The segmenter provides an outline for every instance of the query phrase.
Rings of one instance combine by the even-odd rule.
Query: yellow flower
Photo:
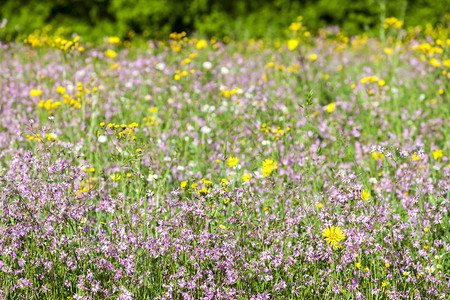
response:
[[[369,272],[369,268],[365,267],[367,268],[364,268],[364,270],[367,274]]]
[[[384,158],[384,154],[376,152],[374,152],[373,151],[372,156],[375,160],[381,160],[379,159],[383,160]]]
[[[324,205],[322,203],[318,203],[317,206],[319,209]]]
[[[112,58],[116,57],[117,53],[114,51],[110,49],[109,49],[105,51],[105,55],[110,58]]]
[[[392,48],[384,48],[384,53],[388,54],[389,55],[394,53],[392,52],[394,52]]]
[[[186,185],[187,187],[188,181],[187,179],[186,181],[182,181],[180,185],[181,190],[182,189],[185,189]]]
[[[30,91],[30,96],[33,97],[37,97],[41,96],[42,92],[41,90],[33,89]]]
[[[418,156],[415,152],[412,157],[413,162],[414,161],[416,161],[420,160],[420,156]]]
[[[341,227],[330,226],[332,227],[328,227],[323,230],[323,236],[325,237],[325,241],[331,245],[336,250],[341,240],[345,239],[345,235],[340,228]]]
[[[312,61],[315,61],[317,59],[317,55],[315,54],[310,54],[309,57]]]
[[[433,152],[432,150],[432,155],[433,153],[434,160],[436,160],[443,156],[443,151],[441,150],[434,150]]]
[[[298,46],[299,42],[297,39],[290,39],[289,41],[288,39],[287,45],[288,43],[288,48],[291,52],[292,51]]]
[[[332,113],[335,109],[336,106],[334,102],[329,104],[326,106],[325,105],[325,110],[330,113]]]
[[[366,200],[366,201],[369,200],[370,196],[370,193],[367,191],[363,190],[361,195],[361,199]]]
[[[238,161],[238,158],[236,157],[229,157],[227,161],[227,163],[229,167],[233,167],[237,165]]]
[[[110,177],[112,180],[117,181],[121,178],[121,175],[115,173],[115,174],[110,175]]]
[[[428,232],[429,230],[428,226],[427,228],[426,226],[424,229],[425,232]]]
[[[193,183],[191,186],[192,189],[196,189],[198,185],[197,183]]]
[[[266,159],[263,163],[262,170],[262,174],[264,177],[268,177],[272,172],[275,169],[277,169],[277,162],[271,159]]]
[[[382,87],[383,86],[384,86],[386,82],[383,80],[379,80],[378,83],[378,85]]]
[[[83,52],[85,49],[85,48],[80,46],[78,49],[79,52]]]
[[[441,64],[437,59],[433,58],[429,60],[429,64],[433,66],[434,67],[438,68],[441,67]]]
[[[385,267],[388,268],[390,267],[390,264],[389,263],[385,263]]]
[[[360,269],[361,265],[360,263],[356,263],[355,265],[358,269],[359,267]]]
[[[199,189],[198,192],[199,195],[206,195],[209,191],[205,188],[201,189]]]
[[[249,181],[251,179],[251,175],[247,173],[246,173],[242,176],[242,180],[245,181]]]
[[[56,89],[57,93],[62,94],[64,94],[66,90],[64,87],[60,86]]]
[[[108,40],[109,43],[112,44],[118,44],[120,42],[120,38],[118,37],[109,37]]]
[[[207,41],[205,40],[199,40],[196,44],[196,48],[198,49],[202,49],[206,47],[207,47]]]
[[[132,175],[131,173],[127,173],[127,175],[125,175],[129,178],[133,176]]]
[[[382,283],[382,287],[386,287],[389,283],[387,281],[383,281]]]
[[[293,22],[295,23],[291,23],[290,27],[289,25],[289,30],[296,31],[298,31],[301,27],[301,23],[299,22]]]

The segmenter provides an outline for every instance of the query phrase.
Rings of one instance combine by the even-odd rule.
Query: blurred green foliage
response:
[[[75,32],[87,40],[96,41],[110,34],[124,38],[130,30],[147,37],[166,38],[169,33],[185,31],[189,33],[196,32],[201,36],[214,36],[221,37],[226,35],[232,38],[269,38],[286,36],[286,27],[300,15],[304,17],[304,24],[313,31],[327,25],[337,25],[350,34],[354,34],[378,29],[383,18],[393,16],[404,20],[406,26],[442,23],[448,22],[450,7],[450,0],[304,0],[300,1],[288,0],[194,0],[190,1],[176,0],[1,0],[0,5],[0,18],[9,20],[6,27],[1,30],[3,36],[9,35],[13,37],[31,32],[36,29],[41,29],[46,25],[66,28],[66,32]]]

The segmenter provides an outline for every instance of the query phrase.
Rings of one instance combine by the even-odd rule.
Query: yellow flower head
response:
[[[277,162],[271,159],[267,159],[263,162],[262,169],[262,174],[264,177],[268,177],[272,172],[275,169],[277,169]]]
[[[110,58],[112,58],[116,57],[117,53],[114,51],[110,49],[109,49],[105,51],[105,55]]]
[[[64,87],[60,86],[56,89],[57,93],[62,94],[64,94],[66,90]]]
[[[109,37],[108,40],[109,43],[112,44],[118,44],[120,42],[120,38],[118,37]]]
[[[418,156],[415,152],[412,157],[413,162],[414,161],[416,161],[420,160],[420,158],[422,157]]]
[[[186,185],[187,187],[188,181],[187,179],[186,181],[182,181],[180,185],[181,190],[182,189],[185,189]]]
[[[433,152],[432,150],[432,155],[433,153],[434,160],[436,160],[443,156],[443,151],[441,150],[434,150]]]
[[[314,61],[317,59],[317,55],[315,54],[310,54],[309,56],[309,60],[310,58],[313,62]]]
[[[383,160],[384,158],[384,154],[376,152],[374,152],[373,151],[372,156],[375,160]]]
[[[366,200],[366,201],[369,200],[370,196],[370,193],[367,191],[363,190],[361,195],[361,199]]]
[[[42,92],[41,90],[36,89],[32,89],[30,92],[30,96],[33,97],[37,97],[41,96]]]
[[[289,41],[288,39],[287,45],[288,43],[288,48],[291,52],[292,51],[298,46],[299,42],[297,39],[290,39]]]
[[[206,47],[207,47],[207,41],[205,40],[199,40],[196,44],[196,48],[198,49],[202,49]]]
[[[120,180],[121,177],[122,176],[116,173],[111,175],[110,174],[110,178],[115,181],[116,181]]]
[[[236,157],[229,157],[227,161],[227,163],[229,167],[233,167],[237,165],[238,161],[238,158]]]
[[[198,192],[199,195],[206,195],[209,191],[205,188],[201,189],[199,189]]]
[[[331,103],[326,106],[325,105],[325,110],[330,113],[332,113],[335,109],[336,105],[333,101],[333,103]]]
[[[325,237],[325,241],[331,245],[334,249],[337,249],[340,241],[344,239],[345,239],[345,235],[340,228],[341,227],[330,226],[332,227],[328,227],[323,230],[323,236]]]
[[[247,173],[246,173],[242,176],[242,180],[245,181],[249,181],[251,179],[251,175]]]

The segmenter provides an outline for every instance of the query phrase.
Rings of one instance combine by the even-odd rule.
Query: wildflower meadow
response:
[[[69,37],[46,28],[16,40],[0,42],[0,299],[408,299],[450,299],[450,191],[450,90],[450,31],[448,26],[405,27],[401,20],[391,17],[384,20],[379,34],[348,35],[336,27],[326,27],[310,33],[299,16],[287,29],[288,39],[256,39],[204,38],[182,32],[136,45],[124,38],[106,37],[101,44],[90,44],[75,34]]]

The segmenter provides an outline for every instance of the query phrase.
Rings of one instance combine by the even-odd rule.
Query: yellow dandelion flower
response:
[[[441,150],[434,150],[433,152],[432,150],[432,155],[433,153],[434,160],[436,160],[443,156],[443,151]]]
[[[332,227],[328,227],[323,230],[323,236],[325,237],[325,241],[331,245],[336,250],[341,240],[345,239],[345,235],[340,228],[341,227],[330,226]]]
[[[63,94],[67,91],[66,90],[64,87],[60,86],[56,89],[57,93],[62,94]]]
[[[367,191],[363,190],[361,194],[361,199],[366,200],[366,201],[369,200],[370,196],[370,193]]]
[[[264,177],[268,177],[272,172],[275,169],[277,169],[277,162],[271,159],[266,159],[263,163],[262,170],[262,174]]]
[[[198,49],[202,49],[206,47],[207,47],[207,41],[205,40],[199,40],[196,44],[196,48]]]
[[[188,181],[187,179],[186,181],[182,181],[180,185],[181,190],[182,189],[185,189],[186,185],[187,187]]]
[[[251,179],[251,175],[247,173],[246,173],[242,176],[242,180],[245,181],[249,181]]]
[[[37,97],[41,96],[42,92],[41,90],[36,89],[32,89],[30,92],[30,96],[33,97]]]
[[[313,62],[314,61],[317,59],[317,55],[315,54],[310,54],[309,56],[309,60],[310,58]]]
[[[110,174],[110,178],[115,181],[118,181],[121,177],[122,176],[116,173],[111,175]]]
[[[227,163],[229,167],[233,167],[237,165],[238,161],[238,158],[236,157],[229,157],[227,161]]]
[[[118,44],[120,42],[120,38],[118,37],[109,37],[108,40],[109,43],[112,44]]]
[[[116,57],[117,53],[113,50],[109,49],[105,51],[105,55],[110,58],[112,58]]]
[[[333,102],[334,103],[331,103],[326,106],[325,105],[325,110],[330,113],[331,113],[335,110],[336,106],[337,105]]]
[[[287,45],[288,43],[288,48],[291,52],[292,51],[298,46],[299,42],[297,39],[290,39],[289,41],[288,39]]]

